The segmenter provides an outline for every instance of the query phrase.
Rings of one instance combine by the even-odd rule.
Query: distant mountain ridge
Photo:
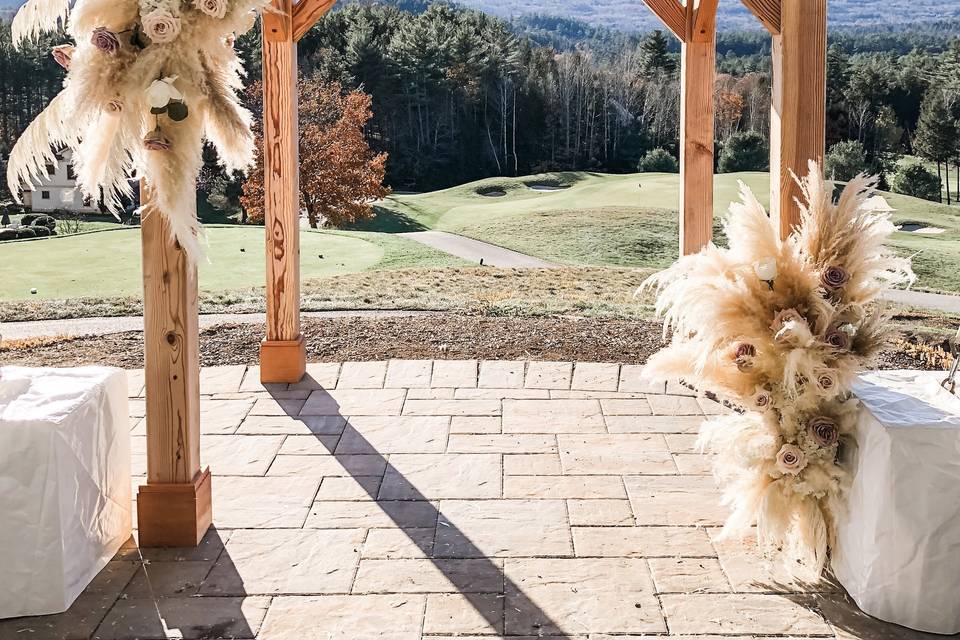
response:
[[[550,15],[575,19],[590,24],[625,31],[646,31],[663,26],[641,0],[493,0],[458,0],[458,4],[507,18],[536,14]],[[960,23],[960,2],[946,2],[942,0],[829,0],[829,20],[832,28],[864,28],[900,31],[913,25],[926,25]],[[738,0],[721,0],[718,25],[721,30],[733,30],[759,28],[759,23]],[[24,3],[24,0],[0,0],[0,15],[9,13]]]

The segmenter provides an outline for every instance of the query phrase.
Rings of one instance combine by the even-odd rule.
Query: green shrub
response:
[[[752,131],[742,131],[734,134],[723,144],[718,163],[718,172],[725,173],[748,171],[767,171],[769,167],[769,146],[766,138],[759,133]]]
[[[891,188],[894,192],[932,201],[939,201],[941,197],[941,180],[939,176],[926,168],[923,164],[916,162],[901,165],[894,174],[891,183]]]
[[[37,215],[35,219],[31,222],[29,226],[36,227],[44,227],[50,230],[55,229],[57,224],[56,219],[49,215]]]
[[[34,225],[30,227],[35,233],[36,237],[49,237],[51,234],[51,229],[45,226],[39,225]]]
[[[0,229],[0,241],[14,240],[18,238],[18,231],[15,229],[9,228]]]
[[[20,227],[17,231],[17,239],[24,239],[35,238],[38,236],[34,228],[28,227]]]
[[[660,172],[665,173],[676,173],[680,170],[677,159],[665,149],[661,148],[657,148],[647,152],[645,156],[641,159],[638,165],[638,171],[646,173]]]
[[[21,217],[20,222],[21,226],[32,226],[35,220],[36,220],[44,214],[29,213],[31,214],[26,214]]]
[[[824,172],[827,179],[838,181],[847,182],[862,173],[869,173],[869,169],[865,149],[859,141],[849,140],[835,143],[827,153],[824,160]]]

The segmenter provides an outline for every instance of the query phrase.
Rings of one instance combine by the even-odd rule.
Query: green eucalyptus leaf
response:
[[[179,122],[184,120],[188,117],[189,113],[187,105],[181,101],[173,101],[167,107],[167,113],[169,118],[175,122]]]

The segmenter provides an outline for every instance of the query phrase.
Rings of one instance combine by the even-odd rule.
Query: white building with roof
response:
[[[58,154],[59,162],[47,165],[47,171],[48,177],[40,181],[36,189],[23,191],[23,202],[32,212],[50,212],[56,210],[62,210],[85,213],[96,213],[100,211],[96,203],[85,200],[77,185],[72,162],[72,152],[68,149]]]

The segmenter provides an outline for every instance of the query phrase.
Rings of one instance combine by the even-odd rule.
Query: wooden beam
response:
[[[647,5],[653,12],[676,37],[682,41],[684,41],[687,31],[685,14],[684,9],[677,0],[644,0]]]
[[[778,35],[781,31],[781,0],[742,0],[744,5],[756,16],[767,30],[773,35]]]
[[[695,11],[692,4],[687,8],[686,15],[688,37],[682,46],[681,91],[681,132],[680,149],[681,181],[680,208],[680,255],[690,255],[698,252],[712,240],[714,153],[714,99],[716,43],[716,0],[701,0]]]
[[[295,41],[299,41],[319,19],[323,17],[335,4],[336,0],[299,0],[293,8],[292,24],[293,26],[293,36]]]
[[[799,223],[799,209],[794,200],[801,194],[790,172],[805,176],[809,159],[822,163],[825,152],[827,20],[827,0],[782,0],[781,34],[773,37],[772,55],[773,65],[773,86],[771,124],[771,216],[778,220],[782,237],[786,238],[793,227]]]
[[[266,292],[267,335],[260,348],[261,381],[265,383],[298,382],[305,372],[305,344],[300,330],[299,157],[297,66],[297,46],[294,37],[292,0],[272,0],[275,11],[263,13],[263,70],[264,106],[263,113],[265,214],[267,275]]]
[[[147,452],[147,482],[138,492],[138,514],[139,542],[141,546],[197,546],[211,524],[210,489],[209,471],[200,472],[200,416],[197,270],[178,243],[173,240],[169,225],[158,211],[143,217],[141,229],[142,240]],[[141,184],[142,203],[148,203],[151,196],[148,188]]]

